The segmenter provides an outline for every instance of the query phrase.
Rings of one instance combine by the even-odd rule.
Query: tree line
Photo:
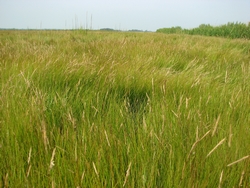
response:
[[[247,24],[238,22],[234,23],[232,22],[231,24],[230,22],[228,23],[223,25],[217,26],[212,26],[209,24],[201,24],[199,27],[191,29],[182,29],[180,26],[168,28],[161,28],[156,31],[157,32],[159,32],[169,34],[174,34],[172,33],[178,34],[182,33],[186,34],[195,35],[216,36],[222,37],[233,38],[243,38],[250,39],[250,22]]]

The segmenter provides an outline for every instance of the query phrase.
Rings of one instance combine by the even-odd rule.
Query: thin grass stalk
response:
[[[132,164],[130,161],[128,168],[126,172],[125,180],[124,181],[123,186],[124,188],[126,184],[129,176],[130,174],[131,163]]]
[[[242,157],[242,158],[231,163],[226,166],[229,167],[242,161],[250,157],[250,155],[249,155]]]
[[[225,138],[221,140],[211,151],[207,154],[206,158],[210,156],[219,146],[223,144],[223,142],[227,139]]]

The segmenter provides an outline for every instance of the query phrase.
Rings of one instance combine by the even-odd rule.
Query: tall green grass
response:
[[[120,33],[69,31],[0,31],[0,75],[1,80],[0,111],[0,187],[241,187],[250,186],[249,128],[250,76],[250,41],[183,35],[167,35],[156,33]]]

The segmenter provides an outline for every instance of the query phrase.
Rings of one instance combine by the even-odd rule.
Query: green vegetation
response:
[[[250,39],[250,23],[247,25],[243,23],[239,23],[235,22],[237,23],[230,23],[223,25],[214,27],[210,25],[202,24],[197,28],[191,29],[182,29],[181,27],[163,28],[157,30],[157,32],[159,32],[169,34],[180,33],[194,35],[216,36],[231,38],[233,39],[240,38]]]
[[[167,35],[159,33],[149,33],[64,31],[0,31],[0,169],[0,187],[239,187],[246,187],[250,185],[250,160],[249,145],[250,131],[249,127],[250,117],[250,42],[245,40],[236,40],[212,37],[191,36],[179,34]]]

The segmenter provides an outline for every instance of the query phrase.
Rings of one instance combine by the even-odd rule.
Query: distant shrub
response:
[[[157,32],[168,33],[166,34],[180,33],[183,31],[181,27],[179,26],[175,27],[167,28],[158,29]]]

